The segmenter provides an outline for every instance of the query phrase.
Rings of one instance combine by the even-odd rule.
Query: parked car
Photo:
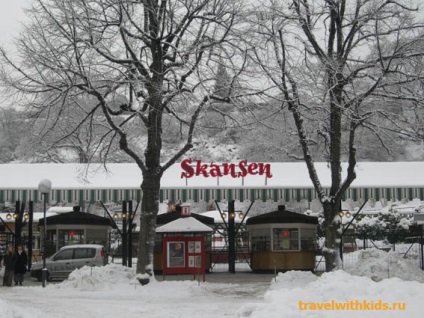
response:
[[[57,279],[66,279],[73,270],[81,268],[84,266],[102,266],[107,264],[107,256],[104,248],[102,245],[88,244],[83,244],[81,245],[72,245],[63,247],[57,252],[50,257],[46,259],[47,277],[48,280]],[[43,261],[32,264],[31,271],[31,277],[37,278],[38,281],[42,281],[42,275]]]

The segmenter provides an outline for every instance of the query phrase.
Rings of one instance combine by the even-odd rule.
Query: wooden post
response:
[[[129,201],[128,202],[128,224],[129,222],[128,231],[128,267],[132,268],[132,246],[133,248],[132,240],[133,240],[132,236],[133,216],[133,207],[132,200],[131,200]]]
[[[127,266],[128,249],[127,240],[127,216],[128,218],[126,201],[123,201],[122,204],[122,264],[123,266]]]
[[[28,214],[29,212],[28,227],[28,234],[29,238],[28,243],[28,265],[27,267],[29,272],[30,270],[32,265],[33,245],[33,201],[29,201],[29,209]]]
[[[235,217],[234,200],[228,202],[228,241],[229,247],[228,252],[229,272],[234,273],[235,273],[235,257],[236,259],[235,250]]]

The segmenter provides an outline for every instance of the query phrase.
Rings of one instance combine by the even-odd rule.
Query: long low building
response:
[[[167,170],[162,177],[160,196],[161,203],[170,200],[180,200],[184,202],[203,202],[228,200],[249,201],[256,200],[280,202],[288,202],[306,200],[310,202],[317,197],[304,162],[274,163],[248,163],[244,161],[233,163],[202,163],[198,161],[185,160],[182,164],[177,163]],[[0,164],[0,203],[20,201],[30,201],[41,202],[41,196],[37,189],[40,180],[49,179],[52,183],[52,190],[49,198],[49,202],[65,202],[74,203],[103,201],[104,202],[118,202],[124,200],[141,200],[141,192],[142,174],[137,165],[128,163],[103,165],[99,164]],[[344,200],[351,199],[355,201],[373,199],[401,200],[424,199],[424,162],[359,162],[356,167],[357,178],[345,194]],[[315,164],[322,185],[327,189],[331,186],[330,170],[327,163],[320,162]],[[343,164],[343,175],[345,174],[347,165]]]

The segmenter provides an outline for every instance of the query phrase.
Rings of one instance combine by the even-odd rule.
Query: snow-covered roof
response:
[[[55,213],[64,213],[73,212],[73,207],[68,206],[62,207],[64,206],[53,206],[48,209],[47,212]]]
[[[200,215],[210,217],[214,219],[215,224],[220,223],[224,223],[219,211],[217,210],[212,210],[214,211],[202,212],[204,213],[199,213]],[[241,223],[242,219],[242,218],[239,217],[239,213],[241,212],[235,211],[236,215],[235,220],[234,218],[235,223]],[[228,222],[228,212],[224,211],[221,212],[224,214],[225,214],[225,221]],[[248,219],[248,217],[246,217],[245,220]]]
[[[107,172],[102,164],[92,164],[88,166],[83,164],[0,164],[0,189],[37,189],[40,181],[44,179],[52,180],[52,189],[139,189],[142,181],[142,173],[136,164],[128,163],[107,164]],[[181,178],[182,170],[178,163],[174,165],[164,173],[161,184],[161,189],[191,188],[313,188],[304,162],[290,162],[288,163],[270,163],[271,167],[272,178],[258,175],[251,175],[241,178],[234,178],[227,176],[218,178],[214,177],[195,176],[191,178]],[[424,171],[424,162],[359,162],[356,167],[357,176],[351,187],[424,187],[424,179],[418,171]],[[328,188],[331,184],[330,169],[326,163],[318,162],[315,166],[322,185]],[[347,164],[343,164],[343,175],[345,175]]]
[[[38,189],[39,182],[45,179],[51,180],[52,184],[52,189],[109,189],[140,188],[142,177],[141,172],[135,164],[107,164],[107,172],[103,165],[97,164],[86,165],[82,164],[60,164],[51,163],[47,164],[0,164],[0,189]]]
[[[193,232],[198,232],[202,233],[214,231],[211,228],[192,217],[187,217],[183,218],[180,218],[176,220],[159,227],[156,229],[156,233],[172,233]]]

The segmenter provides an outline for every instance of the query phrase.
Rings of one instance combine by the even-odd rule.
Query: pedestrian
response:
[[[13,246],[9,244],[3,258],[3,266],[5,267],[5,271],[3,279],[3,286],[9,286],[9,288],[12,284],[13,277],[14,273],[14,269],[15,259],[16,259],[15,254],[13,250]]]
[[[17,245],[17,250],[15,254],[14,275],[15,286],[16,285],[22,285],[24,278],[24,276],[27,270],[27,261],[28,263],[27,255],[23,248],[21,244]]]

